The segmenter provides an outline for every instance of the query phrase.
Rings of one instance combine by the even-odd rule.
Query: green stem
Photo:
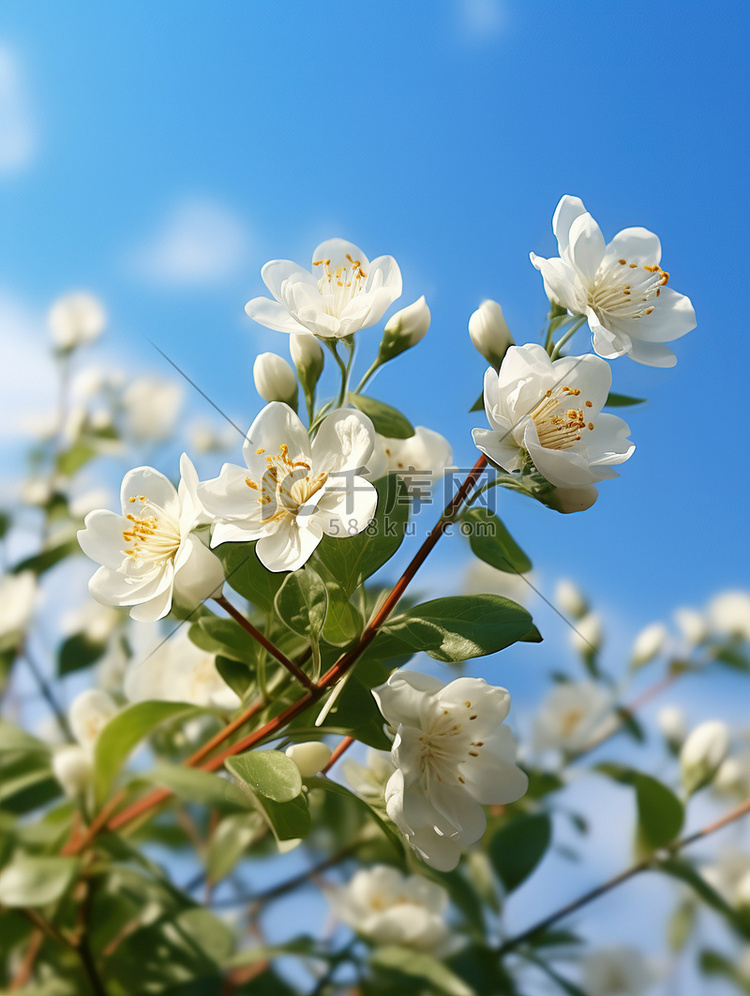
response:
[[[376,358],[363,376],[356,388],[354,393],[359,394],[382,364],[378,358]]]
[[[350,350],[349,362],[345,363],[338,352],[336,340],[332,341],[326,338],[325,342],[341,371],[341,387],[336,405],[337,409],[343,407],[347,396],[349,373],[353,354],[353,350]]]
[[[574,323],[561,337],[555,345],[550,357],[552,361],[553,361],[559,357],[562,348],[567,342],[587,320],[586,316],[579,316]]]

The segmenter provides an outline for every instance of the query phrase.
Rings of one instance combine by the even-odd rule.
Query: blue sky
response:
[[[81,286],[99,294],[111,315],[111,329],[93,355],[131,371],[172,374],[143,336],[151,337],[241,425],[249,425],[261,405],[252,384],[252,360],[258,351],[288,352],[285,336],[254,326],[243,313],[245,300],[264,292],[258,272],[267,258],[288,257],[307,263],[317,242],[338,235],[358,243],[368,255],[393,254],[404,272],[404,305],[425,293],[434,319],[428,338],[374,381],[373,393],[450,438],[458,465],[471,466],[477,456],[469,432],[484,416],[466,414],[480,388],[484,364],[469,343],[465,324],[485,296],[499,300],[518,343],[537,339],[548,305],[527,252],[555,255],[550,218],[562,193],[580,195],[608,238],[623,227],[641,224],[660,235],[673,287],[693,298],[699,327],[675,345],[679,365],[658,371],[622,359],[612,364],[616,390],[651,399],[625,413],[638,450],[588,513],[563,517],[511,494],[503,498],[500,513],[539,568],[542,587],[563,574],[578,578],[613,615],[626,635],[681,604],[700,604],[718,588],[747,586],[747,283],[739,255],[747,224],[746,41],[750,9],[747,4],[604,4],[590,0],[458,0],[337,6],[228,0],[218,6],[190,0],[114,4],[4,1],[0,46],[0,336],[6,363],[2,408],[8,433],[15,432],[17,411],[48,407],[43,314],[56,295]],[[461,543],[440,549],[433,577],[448,576]],[[380,331],[361,333],[360,372],[370,363]],[[198,396],[189,400],[190,413],[212,414]]]

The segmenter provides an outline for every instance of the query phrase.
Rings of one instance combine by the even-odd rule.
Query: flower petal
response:
[[[122,533],[130,523],[123,516],[105,509],[98,509],[87,514],[84,521],[84,528],[77,533],[78,542],[85,555],[95,562],[116,571],[124,559],[125,540]]]
[[[179,503],[177,491],[174,486],[163,474],[151,467],[144,466],[133,469],[126,474],[122,482],[120,495],[123,514],[134,511],[134,504],[138,510],[138,504],[128,501],[132,497],[145,496],[148,500],[159,506],[176,519],[179,517]]]
[[[648,342],[638,339],[633,339],[628,354],[634,361],[650,366],[666,368],[676,365],[677,357],[669,347],[657,342]]]
[[[377,506],[378,494],[372,484],[360,477],[354,477],[346,491],[340,494],[327,489],[314,514],[324,533],[334,536],[353,536],[363,531],[372,520]]]
[[[559,251],[561,256],[567,251],[569,244],[569,229],[578,216],[587,213],[581,199],[571,195],[563,195],[558,204],[553,215],[552,228],[558,243]]]
[[[444,683],[432,676],[412,671],[403,671],[392,674],[387,682],[371,690],[381,712],[391,726],[396,727],[401,724],[419,727],[421,714],[425,694],[432,694],[438,692],[444,687]]]
[[[282,301],[281,287],[284,282],[294,276],[318,286],[314,276],[298,264],[293,261],[285,259],[269,260],[261,269],[261,277],[266,286],[270,290],[277,302]]]
[[[375,431],[371,421],[363,412],[341,409],[325,416],[312,446],[312,459],[315,472],[339,472],[343,470],[359,473],[366,467],[374,447]]]
[[[671,341],[681,337],[696,327],[695,311],[689,298],[678,293],[669,287],[663,287],[653,312],[638,321],[632,337],[647,342],[660,342]]]
[[[269,459],[282,455],[282,446],[287,448],[289,461],[309,460],[310,448],[307,431],[294,411],[284,402],[271,402],[263,408],[249,429],[243,449],[243,456],[250,471],[251,478],[258,484],[269,466]]]
[[[340,238],[336,237],[324,241],[315,248],[312,258],[313,272],[315,272],[316,264],[330,260],[329,267],[332,271],[341,266],[346,267],[350,262],[349,257],[360,264],[363,270],[368,271],[370,263],[367,257],[357,245]]]
[[[629,227],[617,233],[606,248],[606,255],[615,259],[624,258],[627,262],[642,265],[658,265],[661,258],[661,246],[659,238],[653,233],[642,227]]]
[[[258,540],[256,551],[258,558],[267,569],[274,572],[298,570],[309,559],[322,538],[322,530],[314,519],[308,522],[304,528],[300,528],[294,520],[283,521],[273,535],[264,535]]]
[[[476,446],[495,464],[510,472],[520,468],[523,463],[523,456],[514,438],[510,428],[498,431],[477,428],[472,430],[472,437]]]
[[[568,257],[582,276],[586,284],[592,283],[600,264],[604,258],[605,250],[605,244],[603,235],[597,223],[590,214],[586,213],[577,217],[572,223],[569,234],[570,242],[568,249]]]
[[[245,313],[257,323],[277,331],[293,334],[308,331],[297,322],[283,305],[264,297],[260,296],[249,300],[245,306]]]
[[[545,292],[550,299],[558,301],[564,307],[574,313],[580,313],[585,299],[574,269],[567,261],[557,257],[546,259],[538,256],[531,252],[530,257],[531,261],[535,268],[541,272],[545,285]]]

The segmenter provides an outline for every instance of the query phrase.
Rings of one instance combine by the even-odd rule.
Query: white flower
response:
[[[472,343],[479,353],[495,368],[499,368],[507,350],[514,342],[512,335],[505,320],[501,306],[491,299],[486,299],[470,317],[468,325],[469,333]]]
[[[328,889],[328,898],[339,919],[359,934],[380,945],[396,944],[426,952],[443,952],[451,934],[445,918],[449,900],[447,892],[441,886],[418,875],[405,876],[395,868],[384,865],[378,865],[358,871],[346,885]]]
[[[568,579],[561,579],[556,583],[554,598],[555,603],[562,612],[576,619],[580,619],[588,611],[588,603],[580,588],[572,581]]]
[[[431,314],[423,294],[417,301],[394,314],[385,325],[383,337],[379,349],[378,358],[381,363],[389,360],[417,344],[426,334],[430,326]]]
[[[240,705],[239,696],[227,686],[217,669],[215,655],[198,647],[189,637],[186,629],[182,628],[167,639],[161,639],[151,651],[128,667],[124,679],[124,693],[131,702],[159,700],[190,703],[197,706],[214,708],[224,711],[231,711]]]
[[[601,619],[597,614],[590,612],[576,622],[575,628],[570,633],[570,641],[573,648],[584,657],[597,653],[601,647],[603,640],[603,633]]]
[[[508,803],[518,800],[528,789],[528,777],[515,765],[516,743],[510,730],[502,724],[510,709],[510,695],[506,689],[489,685],[483,679],[463,677],[445,685],[436,678],[415,672],[397,672],[372,692],[385,719],[396,732],[391,755],[396,769],[386,787],[386,811],[420,856],[433,867],[446,871],[457,866],[462,850],[480,839],[487,825],[483,805]]]
[[[639,951],[625,946],[613,946],[595,951],[585,957],[582,962],[582,987],[587,996],[642,996],[655,981],[654,974]]]
[[[735,755],[729,757],[720,765],[713,782],[713,788],[719,792],[734,795],[742,800],[750,795],[750,748],[746,748]]]
[[[381,256],[370,262],[358,247],[342,239],[334,238],[321,243],[313,252],[311,273],[290,260],[273,260],[262,266],[261,277],[276,301],[261,296],[253,299],[244,306],[248,316],[266,327],[289,333],[311,332],[323,338],[341,338],[375,324],[402,291],[402,278],[396,261],[390,256]]]
[[[714,863],[703,868],[701,872],[704,879],[732,906],[737,906],[745,896],[738,886],[742,885],[746,889],[746,878],[750,873],[750,855],[734,847],[730,846],[722,849]]]
[[[610,695],[600,687],[590,682],[562,682],[550,689],[540,707],[534,721],[534,745],[537,750],[557,750],[573,753],[586,749],[601,733],[611,717],[612,703]]]
[[[68,636],[80,633],[89,642],[97,644],[106,642],[120,621],[120,614],[109,605],[104,605],[95,601],[87,600],[78,608],[66,613],[61,619],[61,627],[64,634]]]
[[[611,369],[605,361],[595,356],[565,357],[552,362],[541,344],[528,344],[522,347],[510,346],[498,374],[492,367],[487,370],[484,383],[484,403],[491,429],[474,429],[472,434],[477,447],[495,463],[507,471],[515,471],[523,466],[528,455],[541,475],[554,486],[580,488],[618,475],[611,465],[622,463],[631,456],[635,448],[627,438],[629,431],[627,424],[617,416],[601,412],[611,385]]]
[[[191,461],[184,453],[179,464],[182,476],[178,491],[164,475],[149,467],[136,468],[125,475],[121,489],[122,515],[101,508],[88,514],[78,537],[83,553],[102,565],[88,584],[93,597],[104,604],[133,606],[130,616],[140,621],[162,618],[170,611],[174,592],[194,604],[219,592],[223,581],[223,572],[219,561],[192,532],[203,514],[197,495],[198,479]]]
[[[342,769],[347,781],[355,793],[372,805],[384,805],[385,787],[388,781],[395,771],[392,761],[390,752],[380,751],[369,747],[366,757],[366,764],[362,764],[354,759],[349,758],[343,762]]]
[[[52,756],[52,768],[66,795],[73,797],[82,794],[92,782],[94,770],[93,756],[90,750],[78,744],[67,744],[56,749]]]
[[[160,442],[170,438],[182,405],[183,397],[183,390],[180,384],[155,378],[141,378],[132,382],[124,392],[122,398],[125,415],[125,432],[136,441]]]
[[[558,241],[559,257],[545,259],[530,253],[532,263],[542,274],[548,297],[573,313],[586,316],[593,335],[593,348],[600,356],[611,359],[627,353],[631,358],[646,365],[669,367],[676,363],[675,354],[663,343],[679,338],[696,327],[695,312],[689,299],[666,286],[670,275],[660,268],[661,248],[658,236],[641,227],[623,229],[606,246],[600,229],[579,198],[565,195],[558,204],[553,219],[553,230]]]
[[[261,562],[271,571],[295,571],[308,560],[324,534],[344,537],[362,532],[373,517],[378,496],[373,486],[360,476],[372,452],[374,433],[370,420],[360,412],[341,409],[325,417],[312,444],[300,419],[286,404],[275,402],[266,406],[251,425],[242,451],[248,468],[225,463],[218,478],[200,484],[199,495],[207,512],[219,520],[214,527],[212,544],[258,540],[256,551]]]
[[[48,319],[53,338],[58,347],[67,350],[97,339],[106,326],[107,316],[100,302],[89,293],[79,292],[66,295],[55,301],[49,312]]]
[[[696,646],[704,641],[708,635],[708,623],[704,614],[694,609],[682,607],[674,611],[674,619],[684,640],[691,646]]]
[[[253,375],[256,389],[258,393],[266,402],[281,401],[292,405],[296,403],[298,391],[297,382],[294,372],[286,360],[275,354],[268,352],[257,355],[253,368]]]
[[[324,743],[317,741],[311,741],[289,745],[285,752],[286,756],[295,762],[303,778],[314,776],[328,764],[332,754],[331,749]]]
[[[646,627],[637,635],[631,650],[631,659],[634,667],[642,666],[650,662],[661,653],[667,641],[668,633],[666,626],[662,623],[656,622]]]
[[[709,617],[713,630],[719,634],[750,641],[750,593],[743,591],[727,591],[718,595],[709,603],[708,610]]]
[[[375,479],[389,472],[399,473],[410,492],[417,492],[416,496],[424,498],[432,485],[438,481],[451,468],[453,459],[452,447],[446,438],[440,434],[424,426],[416,426],[413,436],[403,439],[386,437],[376,433],[373,455],[368,463],[368,477]]]
[[[684,740],[687,732],[684,713],[679,707],[672,705],[666,705],[659,710],[656,717],[656,724],[670,747],[676,749],[680,747]]]
[[[71,729],[80,746],[89,750],[93,749],[102,730],[119,710],[113,699],[105,692],[98,690],[88,690],[79,694],[72,702],[68,712],[68,717]]]
[[[189,436],[191,448],[201,453],[217,452],[228,449],[233,443],[236,437],[236,429],[229,424],[223,425],[207,420],[199,420],[191,424]]]
[[[0,578],[0,638],[11,636],[20,636],[26,628],[32,616],[37,595],[37,584],[35,574],[31,571],[24,571],[18,574],[7,574]]]
[[[687,793],[691,794],[712,780],[718,769],[728,754],[730,740],[727,725],[719,720],[703,722],[691,732],[683,744],[680,753],[680,762],[683,785]]]

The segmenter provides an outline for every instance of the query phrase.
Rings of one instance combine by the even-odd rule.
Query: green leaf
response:
[[[420,604],[391,619],[383,628],[384,633],[401,641],[404,647],[426,652],[430,656],[440,661],[452,663],[494,653],[524,638],[532,626],[531,616],[525,609],[508,599],[491,594],[441,598]]]
[[[654,778],[634,769],[614,764],[601,764],[595,769],[621,784],[631,786],[635,789],[638,815],[639,842],[646,846],[647,850],[655,850],[668,845],[678,836],[684,821],[684,806],[670,789]]]
[[[266,750],[255,750],[226,759],[225,765],[229,771],[256,794],[279,803],[287,802],[297,797],[302,790],[302,781],[299,769],[293,761],[280,751]]]
[[[300,570],[287,574],[275,597],[274,604],[277,615],[286,626],[298,635],[317,641],[325,621],[328,605],[328,593],[325,585],[320,577],[311,567],[306,566]]]
[[[667,939],[671,951],[677,953],[684,949],[695,929],[697,916],[697,905],[692,899],[683,902],[675,908],[667,923]]]
[[[537,813],[518,817],[499,829],[491,838],[488,847],[491,861],[507,892],[511,892],[530,876],[544,856],[551,842],[552,830],[550,818],[546,813]]]
[[[469,413],[471,413],[484,410],[484,393],[482,392],[469,410]]]
[[[46,905],[59,899],[70,885],[80,864],[78,858],[54,856],[34,856],[21,853],[0,872],[0,904],[13,908],[18,907],[37,907]]]
[[[523,574],[531,570],[532,564],[529,558],[516,543],[501,520],[486,508],[477,507],[466,510],[461,518],[471,530],[468,534],[471,548],[475,555],[498,570],[510,573]]]
[[[367,804],[364,800],[344,786],[328,778],[315,776],[305,779],[305,784],[310,788],[319,788],[351,800],[357,807],[364,811],[372,819],[394,847],[398,855],[399,859],[403,859],[404,851],[403,839],[393,831],[389,825],[382,819],[378,813]]]
[[[233,590],[263,611],[268,612],[273,610],[274,598],[286,575],[282,572],[270,572],[260,563],[255,551],[256,543],[230,543],[221,544],[214,551],[223,563],[226,580]]]
[[[610,392],[605,403],[604,407],[625,407],[645,403],[648,399],[636,397]]]
[[[64,640],[60,647],[58,654],[58,675],[61,676],[90,666],[102,656],[106,649],[106,643],[94,642],[87,639],[81,632]]]
[[[193,643],[211,653],[220,654],[246,664],[257,661],[259,643],[235,620],[211,615],[201,618],[190,626],[188,634]]]
[[[301,794],[287,802],[280,803],[263,796],[256,796],[259,810],[266,820],[278,842],[303,839],[309,834],[311,827],[311,820],[308,802],[305,795]]]
[[[75,443],[68,449],[58,455],[56,461],[56,465],[58,472],[64,476],[68,477],[72,476],[97,454],[96,449],[88,444],[79,441]]]
[[[203,770],[175,765],[161,764],[144,776],[150,781],[167,788],[184,800],[217,809],[223,812],[245,812],[254,808],[251,798],[233,782]]]
[[[407,418],[396,409],[369,396],[350,393],[349,400],[352,404],[369,417],[372,422],[376,432],[387,437],[403,439],[412,437],[415,432],[414,428]]]
[[[429,992],[435,996],[475,996],[475,991],[442,963],[426,953],[417,951],[412,948],[404,948],[393,945],[375,949],[371,956],[371,963],[378,971],[392,977],[395,985],[399,986],[396,992],[421,992],[426,984],[429,988]]]
[[[129,706],[113,717],[103,729],[96,743],[94,760],[95,766],[94,782],[97,798],[101,799],[106,793],[110,784],[135,746],[165,720],[197,712],[198,708],[190,704],[161,701],[143,701]]]
[[[0,719],[0,752],[24,751],[22,752],[39,752],[49,756],[50,750],[48,745],[13,723],[6,720]]]
[[[387,562],[397,551],[403,540],[409,513],[409,501],[407,489],[399,475],[390,474],[373,483],[379,495],[375,517],[364,531],[352,537],[324,536],[316,551],[316,556],[349,597],[368,578]]]
[[[230,873],[254,841],[267,832],[265,822],[258,811],[249,814],[230,815],[220,821],[210,838],[205,859],[207,876],[211,882],[217,883]]]
[[[224,681],[241,699],[245,698],[253,680],[253,672],[247,664],[227,658],[220,655],[216,657],[215,664],[217,670]]]
[[[360,635],[364,626],[364,621],[361,614],[348,600],[344,592],[336,582],[326,583],[328,594],[328,609],[322,635],[324,640],[333,646],[344,647],[355,641]]]
[[[31,556],[20,562],[12,568],[12,572],[17,574],[29,569],[37,574],[42,574],[70,555],[77,555],[83,553],[76,539],[65,541],[46,549],[39,553]]]

